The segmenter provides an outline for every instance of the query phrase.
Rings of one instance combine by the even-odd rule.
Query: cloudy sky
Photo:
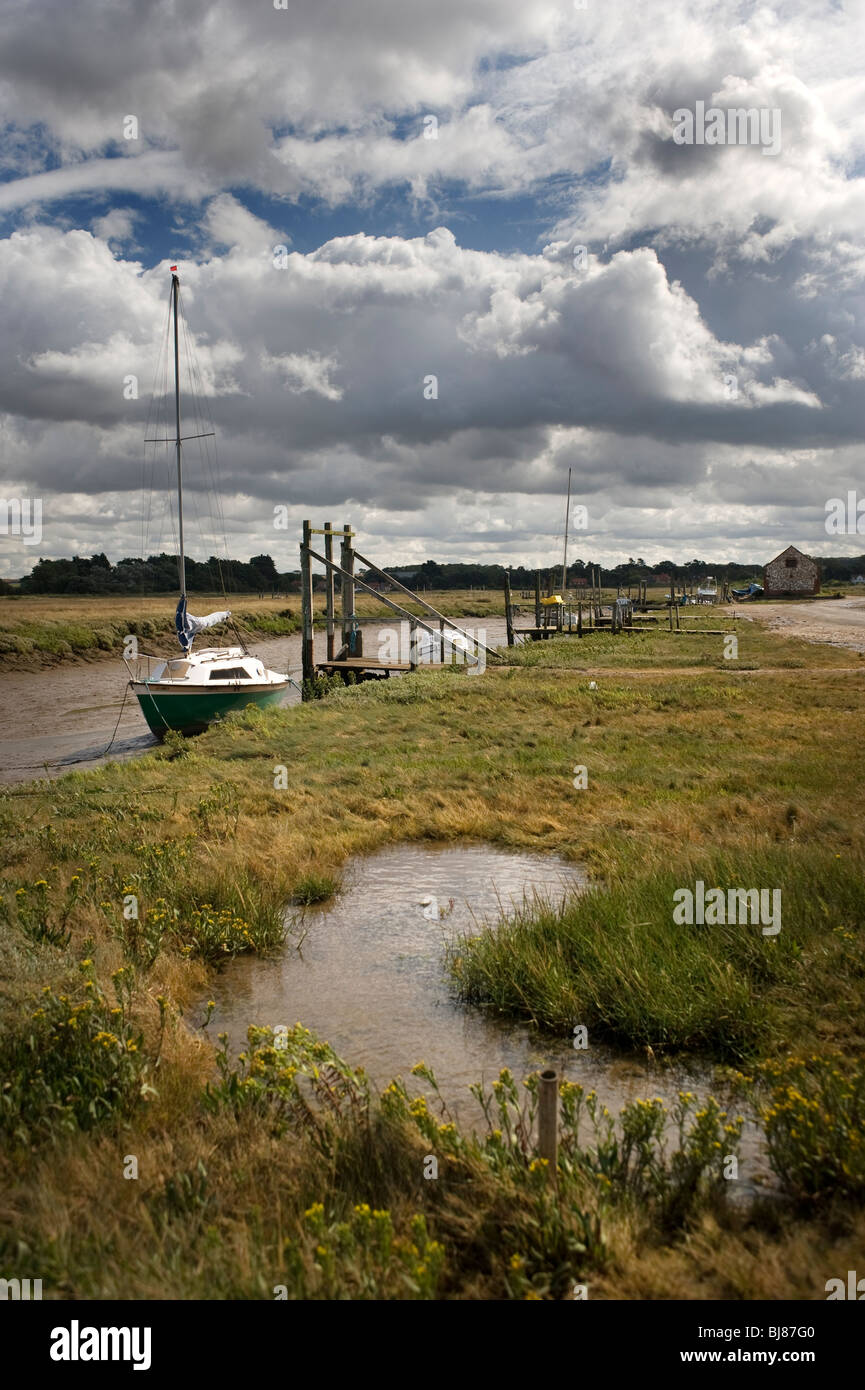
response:
[[[25,573],[38,557],[106,551],[110,558],[173,547],[171,515],[163,501],[171,450],[142,444],[166,326],[171,264],[178,263],[205,405],[217,431],[220,492],[230,554],[272,553],[280,568],[296,568],[300,519],[351,521],[372,557],[547,562],[560,548],[568,468],[589,524],[574,537],[572,556],[765,560],[791,541],[814,553],[861,554],[862,536],[826,536],[826,500],[865,486],[865,247],[865,7],[851,0],[673,4],[643,0],[284,0],[17,0],[1,0],[0,26],[0,495],[43,500],[42,543],[0,535],[0,575]],[[781,143],[677,143],[674,111],[762,109]],[[196,445],[188,448],[189,550],[201,558],[218,548]],[[274,529],[275,507],[288,508],[289,529]],[[142,498],[142,478],[154,480],[156,500]]]

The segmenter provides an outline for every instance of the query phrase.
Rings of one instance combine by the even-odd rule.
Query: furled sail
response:
[[[194,638],[197,633],[203,630],[216,625],[230,617],[230,611],[215,612],[202,617],[193,616],[187,610],[187,601],[185,596],[180,599],[177,607],[175,622],[178,639],[183,650],[187,652],[191,649]]]

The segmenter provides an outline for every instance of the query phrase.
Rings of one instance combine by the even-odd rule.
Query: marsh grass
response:
[[[865,1000],[844,1018],[832,1004],[839,976],[864,973],[863,859],[840,858],[823,848],[783,845],[680,857],[677,867],[628,872],[557,907],[533,901],[475,934],[460,934],[448,944],[450,973],[461,998],[563,1034],[586,1024],[592,1037],[629,1046],[701,1050],[729,1062],[785,1043],[802,1015],[796,999],[805,994],[824,1007],[823,1022],[834,1013],[836,1026],[848,1028],[858,1044],[865,1041]],[[761,887],[781,890],[782,926],[777,936],[763,936],[760,924],[678,925],[673,920],[676,889],[693,888],[698,878],[709,888]]]
[[[174,637],[175,595],[143,597],[28,596],[0,598],[0,657],[23,665],[113,654],[120,660],[126,636],[137,636],[143,649],[157,650]],[[236,627],[272,636],[288,635],[300,629],[300,600],[261,600],[243,597],[228,603]],[[199,611],[226,607],[225,595],[195,595],[195,603],[203,605]],[[223,625],[215,630],[217,634],[232,634],[232,628]]]
[[[0,659],[26,666],[79,658],[92,658],[114,654],[119,660],[126,635],[138,636],[143,647],[159,650],[174,640],[175,594],[146,596],[26,595],[0,598]],[[192,602],[196,612],[230,608],[235,626],[253,636],[282,637],[301,631],[300,595],[260,599],[255,595],[195,594]],[[424,595],[443,615],[453,618],[504,615],[504,602],[501,592],[456,590]],[[361,616],[381,616],[383,626],[392,623],[395,616],[371,596],[357,593],[356,612]],[[320,627],[324,621],[324,597],[315,595],[315,624]],[[396,596],[407,610],[423,617],[424,609],[414,601]],[[213,629],[217,638],[233,640],[233,629],[227,624]]]
[[[308,906],[323,902],[334,896],[340,889],[340,879],[332,874],[312,870],[303,874],[296,882],[291,899],[292,904],[303,906]]]
[[[669,632],[665,617],[656,625],[647,627],[630,636],[612,634],[602,629],[588,633],[582,640],[564,635],[507,649],[507,660],[511,666],[558,669],[601,668],[641,671],[655,668],[713,670],[736,674],[767,667],[784,670],[865,665],[865,660],[857,653],[789,637],[782,644],[759,622],[735,619],[727,612],[689,612],[686,624],[683,611],[683,626],[696,631]],[[724,637],[714,634],[713,629],[720,629],[738,638],[738,656],[734,659],[726,658]]]
[[[828,1214],[733,1212],[701,1180],[681,1211],[622,1192],[601,1211],[592,1164],[575,1164],[566,1206],[554,1211],[540,1169],[496,1167],[491,1149],[464,1151],[435,1120],[441,1179],[425,1182],[422,1164],[431,1147],[414,1114],[387,1113],[388,1102],[339,1118],[328,1160],[296,1119],[254,1106],[206,1103],[206,1083],[219,1084],[211,1045],[184,1025],[207,990],[206,966],[236,949],[276,949],[290,898],[340,877],[346,859],[401,840],[472,841],[558,853],[589,868],[592,890],[560,911],[534,910],[499,929],[515,933],[522,973],[510,972],[494,932],[471,963],[477,998],[501,990],[501,1007],[568,1033],[578,1020],[625,1042],[749,1058],[838,1054],[842,1076],[862,1047],[862,740],[865,682],[848,655],[810,647],[801,669],[780,670],[801,645],[760,634],[759,672],[664,667],[659,639],[651,668],[613,670],[589,691],[584,664],[589,643],[563,642],[557,668],[489,669],[484,677],[432,672],[340,691],[292,710],[246,713],[208,731],[177,759],[149,756],[0,795],[0,891],[10,910],[0,922],[0,1043],[16,1088],[1,1166],[0,1255],[22,1277],[44,1277],[48,1297],[270,1297],[281,1283],[290,1297],[381,1296],[536,1297],[563,1297],[575,1270],[608,1296],[824,1296],[813,1269],[847,1268],[865,1234],[850,1188]],[[29,1042],[43,989],[71,1008],[87,1001],[89,977],[109,1005],[118,968],[129,970],[128,1027],[145,1075],[87,1074],[104,1024],[46,1049]],[[698,878],[783,889],[783,931],[673,928],[668,894]],[[808,1190],[808,1163],[829,1174],[827,1151],[791,1152],[793,1124],[777,1144],[792,1190]],[[374,1261],[363,1206],[389,1213],[391,1258]],[[854,1133],[858,1101],[799,1088]],[[29,1095],[38,1096],[43,1050],[52,1074],[51,1101],[28,1117]],[[445,1254],[424,1264],[417,1215]],[[252,943],[221,931],[220,913],[247,924]],[[123,1155],[138,1155],[141,1181],[123,1180]],[[139,898],[138,923],[122,914],[128,892]],[[830,1150],[855,1173],[850,1151],[838,1139]],[[588,789],[574,789],[574,765],[588,767]],[[275,765],[288,768],[288,791],[274,788]],[[643,1141],[635,1115],[629,1171]],[[13,901],[23,886],[30,901],[22,914]],[[12,1155],[27,1135],[28,1163]],[[755,1105],[772,1096],[768,1079]]]
[[[27,1249],[14,1248],[15,1268],[40,1270],[49,1296],[94,1298],[128,1295],[131,1281],[140,1296],[238,1299],[437,1298],[571,1299],[574,1282],[587,1282],[592,1297],[638,1281],[645,1296],[673,1296],[691,1280],[688,1296],[748,1296],[741,1284],[757,1250],[768,1263],[773,1296],[808,1296],[807,1275],[854,1246],[860,1226],[836,1210],[830,1237],[818,1225],[793,1224],[776,1203],[771,1214],[732,1207],[722,1169],[738,1151],[740,1122],[709,1098],[699,1109],[692,1094],[682,1093],[669,1111],[656,1100],[637,1101],[612,1117],[594,1094],[568,1082],[560,1085],[561,1141],[556,1188],[531,1145],[537,1078],[522,1086],[505,1070],[491,1087],[475,1087],[489,1123],[481,1134],[465,1134],[441,1108],[434,1075],[421,1063],[412,1070],[424,1090],[394,1080],[380,1097],[371,1094],[366,1078],[301,1026],[280,1037],[265,1029],[251,1030],[248,1053],[235,1064],[220,1050],[218,1078],[188,1098],[169,1135],[147,1124],[134,1136],[113,1136],[109,1125],[60,1135],[48,1155],[33,1155],[34,1187],[17,1181],[6,1190],[5,1205],[14,1225],[0,1227],[0,1255],[12,1257],[15,1231],[27,1230]],[[51,1219],[70,1185],[76,1195],[74,1228]],[[131,1150],[139,1157],[139,1181],[123,1182],[121,1155]],[[434,1182],[422,1176],[431,1155],[440,1165]],[[790,1249],[807,1258],[786,1261]]]

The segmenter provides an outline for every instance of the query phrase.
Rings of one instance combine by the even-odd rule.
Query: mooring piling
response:
[[[510,579],[509,575],[506,571],[504,578],[505,610],[507,638],[507,644],[510,648],[514,646],[513,612]]]
[[[301,571],[302,616],[302,678],[304,682],[314,679],[314,649],[311,558],[310,554],[311,522],[305,519],[302,524]]]
[[[341,546],[342,594],[342,629],[343,649],[351,656],[362,656],[362,647],[358,650],[352,650],[352,621],[355,615],[354,552],[351,542],[352,536],[349,523],[343,525],[343,538]],[[358,639],[362,642],[360,629],[355,629]]]
[[[327,634],[327,658],[332,661],[335,655],[334,642],[335,634],[334,611],[334,573],[331,567],[333,560],[333,534],[332,523],[325,521],[325,556],[329,563],[326,572],[326,612]]]
[[[349,524],[336,529],[329,523],[321,530],[304,521],[301,548],[302,635],[303,680],[312,682],[318,674],[360,680],[414,670],[421,666],[451,665],[466,662],[483,670],[486,659],[501,662],[501,654],[467,631],[356,550],[353,545],[354,533]],[[382,619],[355,614],[356,592],[371,596],[410,626],[410,649],[407,660],[394,656],[364,657],[363,624],[380,624]],[[313,642],[314,615],[312,561],[326,568],[327,657],[316,667]],[[430,621],[419,617],[383,592],[382,584],[406,595],[428,613]],[[335,654],[335,585],[340,580],[342,647]],[[324,555],[311,546],[312,536],[325,535]],[[429,651],[425,655],[418,647],[419,632],[429,635]],[[340,564],[333,559],[335,535],[341,537]],[[466,642],[457,645],[446,633],[458,633]],[[356,571],[357,561],[369,571],[362,579]]]
[[[555,1183],[557,1164],[558,1091],[557,1072],[551,1068],[540,1072],[538,1096],[538,1156],[547,1161],[550,1180]]]

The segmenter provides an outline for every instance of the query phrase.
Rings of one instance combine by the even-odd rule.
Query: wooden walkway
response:
[[[316,668],[318,672],[325,674],[333,674],[340,671],[380,670],[398,672],[407,672],[417,669],[443,669],[451,663],[420,661],[414,666],[409,662],[395,661],[382,661],[375,658],[354,657],[342,659],[326,660],[317,663]]]

